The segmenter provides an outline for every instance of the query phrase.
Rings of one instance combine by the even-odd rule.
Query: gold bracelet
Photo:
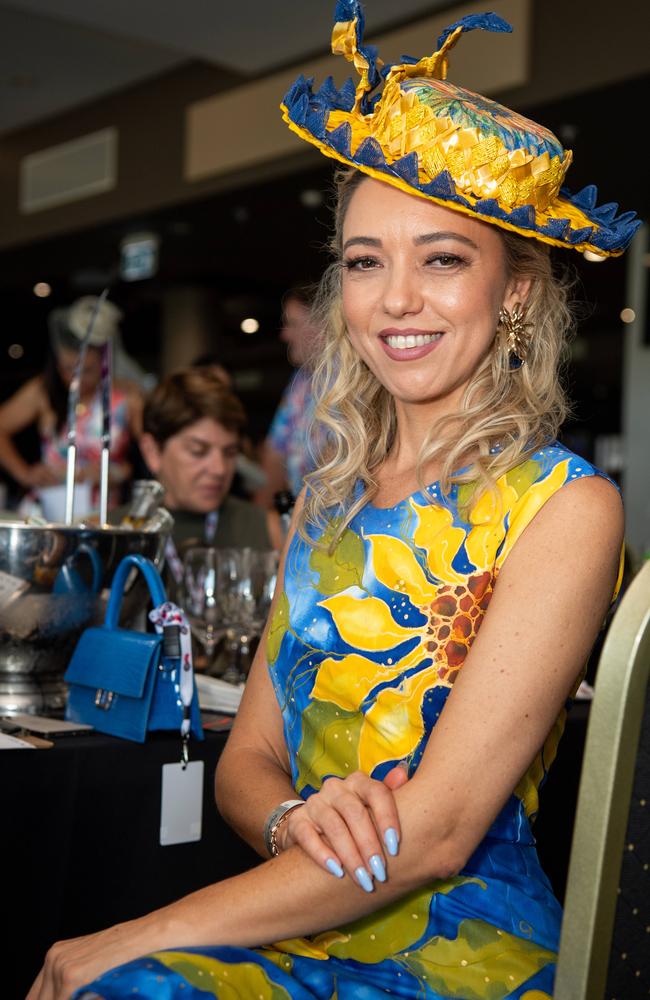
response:
[[[271,813],[265,825],[264,834],[264,838],[267,849],[271,856],[276,856],[280,853],[277,841],[277,835],[279,828],[289,814],[296,808],[304,804],[304,800],[300,799],[295,799],[283,802]]]

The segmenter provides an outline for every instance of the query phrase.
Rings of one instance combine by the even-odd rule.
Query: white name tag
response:
[[[160,835],[160,846],[197,841],[201,840],[204,769],[204,761],[191,761],[184,769],[180,763],[166,764],[162,766],[162,781]]]

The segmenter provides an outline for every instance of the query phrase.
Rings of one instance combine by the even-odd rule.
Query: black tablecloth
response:
[[[191,758],[205,760],[202,840],[198,842],[160,847],[161,765],[179,761],[181,744],[177,734],[153,734],[144,746],[96,734],[58,739],[53,749],[5,751],[0,757],[2,797],[2,902],[5,913],[0,989],[2,1000],[22,999],[41,965],[46,949],[56,940],[90,932],[142,914],[216,880],[235,874],[259,862],[259,858],[221,820],[214,805],[213,784],[215,766],[226,739],[225,733],[206,733],[205,742],[192,741]]]
[[[205,760],[205,773],[202,838],[199,842],[163,847],[159,845],[161,765],[179,760],[179,738],[173,734],[152,734],[144,746],[96,734],[58,739],[53,749],[6,751],[0,755],[2,864],[2,899],[5,921],[0,986],[1,1000],[21,1000],[39,968],[47,948],[56,940],[91,932],[159,907],[193,890],[244,870],[260,860],[221,820],[214,805],[213,774],[227,735],[207,732],[205,742],[192,742],[192,758]],[[541,860],[560,898],[564,889],[588,709],[584,702],[573,707],[555,767],[541,796],[541,812],[535,828]]]

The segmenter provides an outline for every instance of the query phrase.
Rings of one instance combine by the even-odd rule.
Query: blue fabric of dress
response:
[[[437,483],[386,510],[366,503],[328,552],[295,536],[287,555],[284,592],[279,597],[268,637],[267,659],[283,720],[296,792],[305,798],[317,791],[327,776],[344,777],[358,768],[380,780],[398,762],[414,773],[488,607],[500,569],[519,536],[548,499],[575,479],[600,474],[588,463],[556,443],[541,449],[497,481],[497,489],[473,501],[470,486],[456,485],[445,499]],[[540,866],[531,825],[538,808],[538,790],[555,755],[567,712],[562,711],[543,747],[459,876],[430,882],[387,907],[353,923],[315,936],[254,949],[220,947],[158,952],[111,971],[77,994],[114,1000],[138,997],[172,1000],[207,997],[312,1000],[384,998],[389,994],[414,1000],[551,1000],[562,911]],[[335,536],[336,519],[310,534],[325,541]]]

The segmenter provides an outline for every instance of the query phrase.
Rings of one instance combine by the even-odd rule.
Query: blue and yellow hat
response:
[[[400,189],[514,232],[555,245],[615,257],[625,250],[641,222],[632,211],[617,216],[617,203],[596,206],[597,190],[592,184],[573,196],[562,184],[573,156],[550,131],[495,102],[446,81],[449,53],[463,32],[477,28],[498,32],[511,32],[511,26],[494,13],[465,16],[442,32],[435,54],[418,60],[403,55],[401,63],[383,66],[374,46],[363,45],[364,16],[360,0],[337,0],[331,50],[353,62],[360,78],[356,88],[350,79],[338,90],[329,76],[316,92],[312,80],[300,76],[285,96],[282,106],[283,116],[290,128],[325,154]]]

